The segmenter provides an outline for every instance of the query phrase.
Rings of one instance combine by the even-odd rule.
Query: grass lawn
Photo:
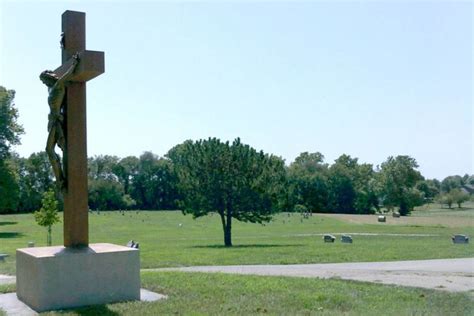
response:
[[[462,208],[458,208],[456,203],[452,206],[454,207],[450,209],[443,205],[437,204],[438,203],[427,204],[416,208],[416,211],[412,214],[415,216],[438,216],[461,217],[467,219],[474,220],[474,202],[466,202],[462,204]],[[473,224],[471,221],[471,225]]]
[[[363,261],[378,261],[443,258],[470,257],[474,256],[474,245],[453,245],[450,238],[452,234],[461,233],[474,237],[474,204],[461,211],[453,210],[452,217],[463,216],[465,227],[449,227],[442,225],[446,214],[438,215],[438,209],[418,211],[413,214],[413,219],[419,216],[429,216],[436,220],[423,225],[410,223],[410,217],[401,225],[389,225],[377,222],[374,215],[371,223],[359,223],[346,220],[344,216],[336,218],[314,215],[307,219],[302,219],[300,215],[283,213],[276,216],[273,221],[264,225],[242,223],[235,221],[233,227],[233,247],[229,249],[223,247],[223,235],[219,217],[215,215],[193,220],[191,216],[183,216],[179,211],[141,211],[89,213],[91,242],[107,242],[125,245],[131,238],[140,243],[142,268],[170,267],[200,265],[269,264],[286,264]],[[32,214],[0,215],[0,253],[6,253],[10,255],[4,263],[0,262],[0,273],[15,274],[15,249],[27,246],[28,241],[34,241],[37,246],[44,246],[46,241],[45,229],[36,225]],[[354,244],[343,244],[339,242],[328,244],[322,243],[321,233],[353,233]],[[53,228],[53,244],[62,244],[62,223]],[[426,234],[431,236],[407,236],[390,234]],[[377,236],[355,235],[359,233],[376,233],[382,235]]]
[[[325,280],[301,278],[253,276],[173,272],[142,272],[142,286],[150,290],[168,295],[168,299],[152,303],[140,302],[121,303],[90,307],[67,311],[45,313],[45,315],[188,315],[253,315],[257,314],[282,315],[472,315],[474,310],[474,301],[470,293],[449,293],[445,292],[338,280]],[[14,290],[13,286],[4,287],[0,291],[9,292]]]
[[[397,218],[392,218],[391,213],[387,214],[388,219],[385,225],[401,225],[424,226],[440,226],[456,228],[459,227],[474,226],[474,202],[466,202],[461,209],[457,207],[450,209],[439,204],[428,204],[415,208],[415,211],[409,216]],[[336,214],[320,214],[326,217],[339,219],[355,223],[365,224],[374,222],[374,215],[358,215]]]

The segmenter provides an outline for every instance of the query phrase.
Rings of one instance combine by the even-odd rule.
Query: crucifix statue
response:
[[[54,71],[43,71],[39,78],[47,85],[49,94],[48,99],[50,110],[48,125],[48,137],[46,150],[53,169],[57,185],[64,197],[64,246],[69,247],[88,246],[88,195],[87,172],[87,144],[86,121],[86,82],[103,73],[104,69],[104,52],[85,50],[85,12],[65,11],[62,16],[62,32],[61,37],[62,59],[62,65]],[[56,144],[63,152],[62,162],[55,150]]]
[[[88,220],[88,185],[86,117],[86,82],[104,72],[104,53],[86,50],[85,39],[85,12],[65,11],[62,16],[62,33],[61,37],[62,65],[53,71],[45,71],[39,77],[48,86],[48,102],[50,109],[46,150],[54,171],[56,182],[64,199],[64,246],[21,248],[16,250],[16,286],[17,298],[37,312],[135,300],[140,300],[140,250],[108,243],[89,243]],[[62,158],[58,149],[62,150]]]

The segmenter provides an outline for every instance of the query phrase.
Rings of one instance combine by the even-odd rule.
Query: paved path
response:
[[[16,293],[8,293],[6,294],[0,294],[0,308],[9,316],[34,316],[39,315],[35,311],[30,308],[25,304],[18,300]]]
[[[9,284],[14,283],[16,282],[16,278],[14,276],[2,275],[0,273],[0,285],[5,284]]]
[[[457,292],[474,290],[474,258],[464,258],[462,259],[449,259],[382,262],[343,263],[329,264],[268,265],[213,266],[201,266],[178,268],[150,269],[147,271],[174,271],[197,272],[216,272],[238,274],[263,275],[326,278],[337,278],[378,283],[443,290]]]
[[[7,316],[35,316],[39,314],[33,310],[24,303],[18,299],[16,293],[8,293],[6,294],[0,294],[0,310],[6,311]],[[140,301],[151,302],[163,299],[167,299],[166,295],[159,294],[145,289],[140,289]]]
[[[474,290],[474,258],[464,258],[462,259],[444,259],[428,260],[381,262],[343,263],[329,264],[270,265],[211,266],[200,266],[179,268],[145,269],[141,271],[174,271],[197,272],[216,272],[238,274],[288,276],[322,278],[335,278],[416,287],[445,290],[453,292],[469,291]],[[15,277],[0,275],[0,284],[15,283]]]

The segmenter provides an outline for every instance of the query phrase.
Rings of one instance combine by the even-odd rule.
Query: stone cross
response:
[[[66,91],[64,111],[65,115],[65,127],[66,149],[63,154],[63,166],[66,179],[66,190],[64,194],[64,247],[74,247],[89,246],[88,225],[88,185],[86,115],[86,82],[99,75],[104,73],[104,53],[86,50],[85,43],[85,12],[65,11],[62,16],[62,65],[54,71],[59,77],[70,68],[73,54],[79,53],[79,62],[70,81]]]

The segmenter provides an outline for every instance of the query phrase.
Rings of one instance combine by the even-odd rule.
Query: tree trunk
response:
[[[401,216],[405,216],[409,214],[410,212],[409,204],[402,200],[399,205],[399,212]]]
[[[47,233],[47,246],[51,246],[52,244],[52,239],[51,234],[52,236],[51,230],[52,232],[51,227],[52,226],[48,226]]]
[[[219,212],[220,216],[221,216],[221,220],[224,233],[224,243],[225,247],[232,247],[231,232],[232,222],[232,218],[228,211],[226,215],[224,215],[224,212]]]
[[[226,247],[232,247],[231,232],[231,217],[229,216],[227,216],[227,221],[226,226],[224,230],[224,242]]]
[[[226,225],[226,229],[224,233],[225,238],[225,246],[228,247],[232,247],[231,235],[232,223],[232,208],[229,204],[228,202],[226,218],[227,216]]]

